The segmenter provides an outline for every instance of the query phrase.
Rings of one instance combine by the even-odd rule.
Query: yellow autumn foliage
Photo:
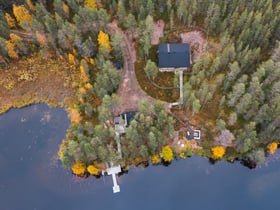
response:
[[[13,11],[14,15],[16,18],[16,19],[21,26],[22,22],[25,22],[30,23],[32,19],[32,17],[29,13],[28,10],[23,6],[25,5],[18,5],[18,6],[14,4],[13,7]]]
[[[174,158],[173,152],[169,145],[166,145],[168,146],[164,146],[162,149],[162,152],[161,153],[164,161],[167,162],[171,162]]]
[[[8,54],[10,58],[15,59],[19,58],[18,57],[18,53],[15,49],[15,43],[10,40],[6,40],[8,41],[5,41],[6,49]]]
[[[18,41],[21,41],[22,39],[22,38],[13,33],[11,33],[10,36],[11,41],[15,43]]]
[[[154,164],[155,165],[160,163],[160,156],[157,154],[156,154],[152,156],[151,159],[152,164]]]
[[[59,159],[62,160],[64,156],[63,153],[62,147],[60,147],[58,153]]]
[[[185,159],[186,159],[186,155],[185,152],[182,152],[179,154],[180,158]]]
[[[72,172],[77,175],[83,175],[85,173],[86,169],[86,165],[84,163],[80,162],[76,162],[72,167]]]
[[[64,139],[60,145],[59,148],[58,155],[60,159],[61,160],[62,160],[64,156],[63,151],[63,149],[65,149],[67,145],[67,141]]]
[[[84,67],[81,65],[80,67],[80,71],[81,75],[86,74]]]
[[[85,102],[85,100],[81,97],[80,96],[79,101],[80,103],[84,104]]]
[[[98,175],[99,174],[99,170],[94,166],[93,165],[89,165],[87,168],[87,171],[92,175]]]
[[[270,143],[267,147],[268,151],[270,154],[274,154],[276,151],[278,147],[278,143],[274,142]]]
[[[81,72],[80,80],[83,82],[87,82],[89,79],[89,77],[85,70],[84,66],[81,65],[80,68],[80,74]]]
[[[90,58],[89,61],[90,64],[94,65],[95,61],[93,58]]]
[[[86,83],[85,88],[87,89],[91,89],[92,87],[93,86],[89,83]]]
[[[211,149],[214,159],[215,158],[222,158],[224,156],[225,152],[225,148],[221,146],[216,146]]]
[[[85,94],[87,93],[87,90],[85,88],[81,87],[79,89],[80,93]]]
[[[69,117],[71,121],[72,122],[77,124],[81,121],[81,117],[79,111],[75,109],[71,109],[69,112]]]
[[[8,13],[5,13],[5,17],[8,24],[10,28],[12,28],[16,27],[16,22],[14,18]]]
[[[35,11],[35,7],[31,0],[26,0],[26,2],[28,6],[31,11]]]
[[[74,56],[77,56],[78,55],[77,50],[73,48],[73,50],[72,51]]]
[[[85,0],[85,7],[91,8],[92,9],[96,9],[97,7],[96,0]]]
[[[100,31],[98,35],[98,38],[99,50],[103,48],[104,46],[107,50],[111,51],[112,50],[109,39],[109,35],[105,33],[102,31]]]
[[[68,55],[68,59],[70,64],[74,64],[75,66],[76,61],[75,63],[75,58],[73,54],[69,53]]]

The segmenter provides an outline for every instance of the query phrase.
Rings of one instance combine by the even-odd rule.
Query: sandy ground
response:
[[[138,105],[141,100],[144,99],[148,100],[150,103],[154,103],[156,100],[149,96],[143,91],[138,83],[134,70],[134,64],[136,60],[136,51],[132,39],[129,35],[125,33],[118,27],[116,22],[114,22],[109,25],[110,34],[111,33],[119,32],[123,37],[125,44],[125,48],[123,49],[124,57],[124,66],[121,80],[117,94],[120,98],[120,105],[115,110],[116,115],[129,111],[135,111],[138,109]]]
[[[190,32],[181,33],[180,36],[180,37],[183,43],[187,43],[190,44],[191,50],[191,63],[192,63],[196,60],[201,57],[203,53],[203,49],[205,44],[205,41],[203,37],[202,32],[198,31],[192,31]]]
[[[158,21],[154,23],[154,31],[153,36],[151,40],[151,44],[154,45],[155,45],[159,44],[161,36],[162,38],[164,34],[163,33],[165,24],[163,20],[158,20]]]

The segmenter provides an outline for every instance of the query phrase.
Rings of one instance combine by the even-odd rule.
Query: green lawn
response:
[[[179,98],[179,89],[175,89],[167,90],[161,89],[153,85],[149,80],[145,73],[144,68],[146,64],[146,61],[142,57],[138,55],[138,59],[135,64],[135,72],[138,82],[141,87],[146,93],[152,97],[163,101],[170,102],[176,102]],[[174,74],[169,72],[159,72],[158,76],[155,78],[154,83],[155,83],[159,86],[164,87],[173,87]],[[157,46],[153,46],[150,51],[149,59],[157,63]]]

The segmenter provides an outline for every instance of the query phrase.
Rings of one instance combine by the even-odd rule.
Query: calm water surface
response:
[[[207,159],[195,156],[189,159],[174,162],[168,167],[161,166],[131,169],[129,174],[117,178],[122,191],[116,195],[112,193],[112,182],[111,177],[105,177],[98,179],[91,178],[84,180],[73,177],[68,170],[62,168],[57,156],[58,147],[65,134],[66,130],[69,125],[66,113],[61,109],[51,109],[44,105],[40,104],[25,108],[12,110],[6,114],[0,116],[0,210],[105,210],[109,209],[128,210],[150,210],[209,209],[222,210],[257,209],[276,210],[280,209],[280,162],[278,158],[279,154],[269,159],[267,163],[254,170],[250,170],[238,163],[232,164],[225,162],[219,162],[214,165],[210,165]]]

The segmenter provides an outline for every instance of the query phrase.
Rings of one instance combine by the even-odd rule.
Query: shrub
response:
[[[215,159],[220,158],[222,158],[224,156],[225,152],[225,148],[221,146],[216,146],[211,149],[213,156]]]

